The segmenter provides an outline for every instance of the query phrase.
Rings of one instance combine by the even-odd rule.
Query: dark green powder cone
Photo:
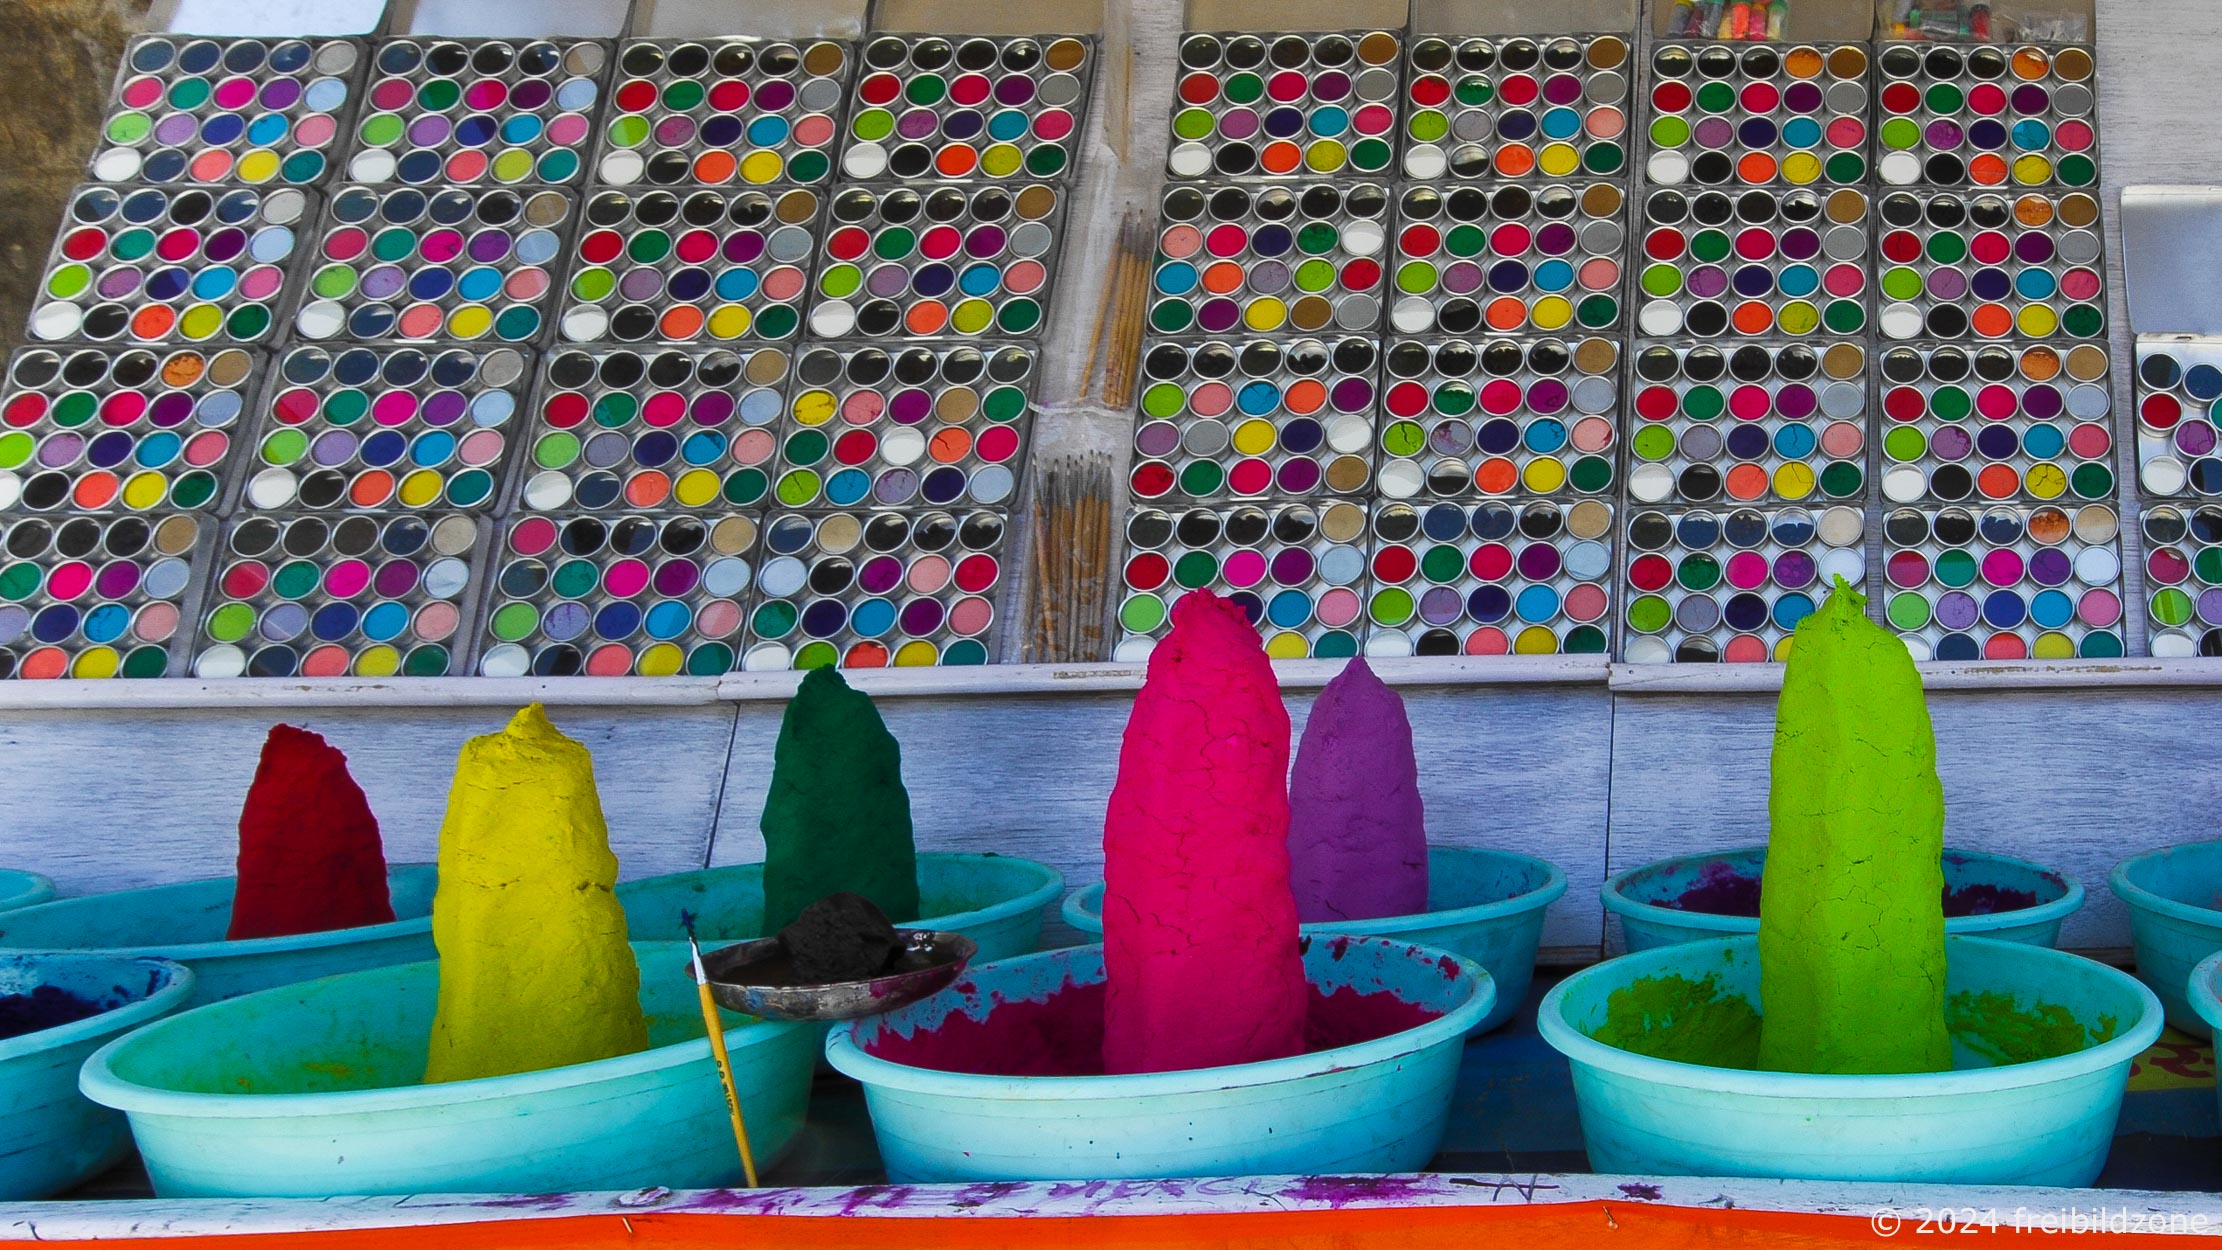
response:
[[[792,923],[807,905],[844,890],[867,897],[898,925],[919,918],[912,816],[901,776],[900,749],[868,696],[850,688],[833,668],[811,670],[786,709],[776,746],[773,776],[760,825],[766,842],[764,934],[772,934]]]

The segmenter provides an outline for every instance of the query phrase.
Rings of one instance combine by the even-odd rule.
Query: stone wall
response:
[[[145,18],[148,0],[0,0],[0,167],[0,340],[21,342],[26,314],[69,187],[82,179],[125,39]]]

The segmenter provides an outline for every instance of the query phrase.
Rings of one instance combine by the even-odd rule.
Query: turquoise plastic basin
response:
[[[1031,953],[1037,946],[1046,909],[1063,893],[1063,877],[1050,866],[1022,858],[985,854],[922,853],[916,858],[922,917],[892,918],[906,926],[963,933],[978,945],[977,963]],[[682,912],[693,914],[700,941],[728,942],[766,936],[763,930],[763,864],[735,865],[641,879],[620,884],[615,892],[627,915],[629,935],[635,940],[684,940]]]
[[[227,877],[68,899],[0,914],[0,949],[54,949],[115,956],[146,955],[175,960],[194,969],[193,1006],[287,984],[369,968],[429,959],[435,954],[430,932],[430,914],[437,878],[435,865],[395,865],[389,868],[389,889],[397,920],[388,924],[293,936],[226,942],[236,878]]]
[[[180,1007],[192,992],[193,974],[180,964],[149,958],[118,958],[60,953],[0,954],[0,996],[25,994],[47,984],[113,1008],[77,1022],[0,1040],[0,1201],[43,1199],[65,1191],[111,1167],[129,1153],[129,1136],[125,1118],[84,1098],[77,1089],[78,1072],[88,1056],[114,1036]]]
[[[1631,869],[1608,879],[1601,891],[1606,910],[1619,917],[1630,953],[1682,942],[1759,932],[1758,918],[1689,911],[1663,905],[1699,883],[1707,868],[1718,864],[1740,876],[1758,877],[1765,863],[1764,846],[1675,857]],[[2035,906],[1988,914],[1946,918],[1946,933],[2056,947],[2063,921],[2082,907],[2085,897],[2084,886],[2066,876],[2025,860],[1975,851],[1946,850],[1943,863],[1946,885],[1953,890],[1982,885],[2031,893],[2039,900]]]
[[[891,1180],[901,1182],[1094,1179],[1411,1171],[1427,1164],[1445,1131],[1465,1035],[1494,1003],[1495,987],[1478,964],[1423,947],[1385,940],[1339,936],[1308,938],[1304,962],[1310,982],[1325,990],[1385,991],[1445,1013],[1419,1027],[1359,1044],[1261,1063],[1132,1076],[1006,1077],[931,1070],[878,1058],[867,1049],[883,1031],[904,1035],[936,1027],[954,1012],[982,1020],[1004,1003],[1047,999],[1058,990],[1103,980],[1102,947],[1072,948],[976,967],[955,986],[919,1003],[839,1029],[826,1042],[831,1065],[863,1083],[879,1149]]]
[[[2109,887],[2129,908],[2137,974],[2162,1001],[2169,1024],[2198,1038],[2215,1036],[2211,1024],[2190,1006],[2185,992],[2193,967],[2222,948],[2222,840],[2163,847],[2125,860],[2111,869]]]
[[[421,1085],[436,997],[436,961],[368,970],[253,994],[189,1011],[111,1043],[86,1062],[81,1079],[85,1096],[125,1112],[157,1195],[167,1198],[429,1193],[526,1193],[728,1186],[743,1175],[682,943],[635,943],[653,1050],[527,1074]],[[728,1015],[727,1042],[759,1166],[778,1158],[802,1126],[816,1054],[817,1029]]]
[[[1502,851],[1437,846],[1429,849],[1429,912],[1354,922],[1318,922],[1301,926],[1308,934],[1352,934],[1390,938],[1445,950],[1482,965],[1496,986],[1496,1003],[1473,1030],[1478,1035],[1508,1022],[1526,1001],[1548,906],[1566,892],[1565,874],[1544,860]],[[1074,894],[1063,906],[1063,920],[1074,928],[1099,938],[1103,930],[1101,911],[1105,885],[1101,881]]]
[[[55,891],[51,880],[39,874],[22,871],[0,869],[0,911],[6,911],[37,905],[53,898]]]
[[[2100,964],[2048,948],[1976,938],[1948,938],[1948,990],[2009,994],[2022,1009],[2042,1002],[2062,1006],[2088,1028],[2107,1015],[2116,1023],[2112,1038],[2070,1055],[2001,1067],[1955,1038],[1953,1072],[1925,1074],[1839,1076],[1746,1071],[1685,1064],[1633,1054],[1592,1039],[1613,991],[1645,977],[1717,975],[1722,991],[1743,996],[1761,1011],[1757,937],[1733,937],[1664,946],[1595,965],[1554,986],[1541,1002],[1539,1023],[1544,1040],[1568,1057],[1589,1161],[1595,1172],[2082,1187],[2097,1179],[2110,1148],[2131,1063],[2162,1031],[2160,1004],[2135,978]]]
[[[2191,974],[2188,985],[2188,1001],[2192,1009],[2211,1030],[2222,1029],[2222,951],[2202,961]],[[2222,1100],[2222,1084],[2217,1084],[2218,1100]]]

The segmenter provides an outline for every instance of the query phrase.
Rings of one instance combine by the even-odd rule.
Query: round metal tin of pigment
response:
[[[569,184],[583,183],[608,73],[609,45],[594,40],[432,40],[399,37],[374,46],[364,101],[355,123],[356,147],[345,168],[352,182],[414,185]]]
[[[270,340],[293,287],[293,258],[316,205],[315,193],[299,189],[110,186],[94,184],[73,192],[43,272],[27,328],[31,340],[47,342],[250,344]]]
[[[1619,348],[1608,339],[1392,340],[1387,357],[1379,491],[1385,499],[1610,495],[1615,491],[1620,417],[1618,398]]]
[[[94,180],[111,183],[270,185],[319,183],[330,173],[362,77],[363,45],[351,39],[209,39],[156,34],[135,38],[126,48],[88,172]]]
[[[181,617],[208,559],[204,538],[214,522],[185,512],[146,515],[47,517],[23,516],[0,523],[0,679],[162,677],[172,672],[172,648],[191,632]]]
[[[616,74],[595,160],[595,180],[602,185],[707,186],[793,184],[816,185],[830,181],[854,54],[844,40],[719,39],[635,40],[618,49]]]
[[[1631,55],[1628,41],[1614,34],[1587,37],[1451,39],[1426,35],[1412,43],[1406,93],[1402,168],[1406,177],[1419,181],[1454,179],[1483,181],[1625,176],[1631,150]]]
[[[1143,658],[1169,629],[1172,604],[1187,591],[1208,588],[1239,606],[1260,630],[1268,653],[1276,658],[1328,657],[1356,655],[1365,629],[1363,600],[1368,544],[1366,506],[1349,500],[1323,503],[1250,504],[1171,511],[1150,507],[1130,511],[1126,524],[1128,551],[1121,573],[1126,594],[1118,612],[1122,635],[1114,656],[1122,661]]]
[[[1365,176],[1386,177],[1392,173],[1403,59],[1401,37],[1383,30],[1266,34],[1192,32],[1181,36],[1167,165],[1172,178]]]
[[[1867,355],[1861,343],[1823,341],[1776,346],[1678,342],[1642,346],[1636,360],[1629,496],[1631,503],[1722,506],[1786,503],[1815,506],[1862,501],[1866,493]]]
[[[603,350],[562,349],[548,354],[534,399],[532,443],[516,505],[520,510],[547,513],[740,508],[762,503],[770,491],[792,361],[789,348],[760,347],[741,352],[723,349]]]
[[[220,505],[231,483],[247,400],[262,361],[245,349],[171,349],[25,348],[12,356],[0,394],[0,512],[64,513],[82,511],[210,510]]]
[[[247,480],[241,502],[255,510],[298,508],[317,511],[454,508],[490,513],[506,499],[510,459],[524,422],[517,418],[529,380],[527,356],[515,349],[443,347],[339,348],[305,345],[290,349],[276,361],[276,374],[265,393],[252,474]]]
[[[1862,586],[1865,575],[1865,516],[1859,507],[1840,505],[1823,508],[1734,508],[1718,510],[1641,510],[1627,517],[1623,652],[1629,663],[1708,662],[1751,663],[1786,660],[1797,624],[1818,609],[1837,577]]]
[[[1231,338],[1189,343],[1167,340],[1148,343],[1143,350],[1129,489],[1134,499],[1186,503],[1229,498],[1361,496],[1373,482],[1373,448],[1377,421],[1379,348],[1369,337],[1293,339]]]
[[[1365,650],[1369,656],[1545,654],[1604,654],[1610,625],[1613,525],[1611,507],[1601,500],[1575,503],[1380,503],[1372,511]]]
[[[1003,588],[1007,519],[991,509],[773,514],[766,523],[760,590],[749,618],[749,644],[742,667],[752,671],[833,666],[852,668],[979,665],[992,660]]]
[[[746,619],[761,565],[761,513],[713,511],[697,515],[525,516],[512,519],[501,533],[478,672],[488,676],[715,676],[735,669],[745,645]]]

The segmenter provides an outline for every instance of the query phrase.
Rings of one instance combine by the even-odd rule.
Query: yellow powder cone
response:
[[[461,752],[439,841],[439,884],[433,908],[433,933],[440,960],[437,1011],[431,1032],[426,1084],[535,1071],[646,1050],[646,1026],[638,1001],[639,969],[627,941],[627,921],[612,891],[618,875],[586,747],[559,732],[535,703],[519,712],[503,732],[471,739]]]

